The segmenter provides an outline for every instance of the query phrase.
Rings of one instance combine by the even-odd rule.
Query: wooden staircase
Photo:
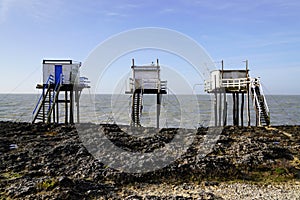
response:
[[[263,125],[269,126],[270,124],[270,114],[269,110],[263,91],[259,82],[259,80],[258,80],[251,82],[251,91],[255,109],[256,110],[257,120],[257,125],[260,126],[265,126]]]
[[[139,91],[136,90],[133,94],[132,109],[132,115],[131,113],[132,120],[131,125],[135,127],[137,127],[141,126],[140,119],[142,112],[142,106],[143,108],[142,102],[143,94]]]
[[[41,122],[46,123],[50,123],[51,121],[51,115],[55,107],[56,102],[57,102],[61,86],[63,82],[63,77],[61,74],[60,80],[55,85],[54,80],[54,75],[49,75],[48,79],[44,85],[42,94],[41,95],[35,108],[33,111],[33,118],[32,123]]]

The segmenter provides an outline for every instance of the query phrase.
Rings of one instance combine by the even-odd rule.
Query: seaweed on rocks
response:
[[[0,122],[0,196],[4,198],[19,199],[46,199],[50,198],[67,199],[95,199],[99,198],[114,199],[222,199],[218,195],[202,190],[192,194],[203,181],[205,187],[221,187],[220,182],[246,180],[254,182],[262,182],[266,181],[283,182],[290,180],[299,181],[300,177],[300,130],[299,126],[279,126],[275,129],[269,130],[262,127],[225,127],[209,154],[200,156],[202,147],[208,132],[208,128],[201,127],[196,130],[194,139],[187,151],[182,154],[180,158],[168,165],[158,170],[145,173],[127,173],[111,168],[93,157],[82,141],[93,142],[93,138],[81,138],[78,134],[78,129],[75,125],[53,124],[36,124],[9,122]],[[80,126],[91,136],[100,129],[111,142],[118,147],[131,152],[149,153],[161,148],[170,143],[178,133],[179,129],[165,129],[157,130],[153,128],[140,128],[137,133],[143,133],[143,138],[133,132],[129,133],[130,127],[105,124],[98,125],[86,123]],[[182,191],[190,191],[190,195],[178,194],[174,195],[161,193],[153,194],[149,192],[143,193],[137,193],[149,185],[161,185],[160,190],[164,191],[167,187],[176,186],[178,193]],[[282,131],[290,133],[292,137],[287,137]],[[131,189],[136,186],[140,188]]]

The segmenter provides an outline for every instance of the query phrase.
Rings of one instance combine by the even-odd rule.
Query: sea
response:
[[[155,127],[157,123],[157,114],[159,111],[159,123],[162,128],[176,127],[189,128],[193,128],[211,126],[214,124],[214,96],[210,95],[179,95],[170,94],[166,95],[162,95],[161,105],[157,107],[157,97],[154,95],[144,95],[141,101],[143,106],[140,118],[141,125],[147,127]],[[112,123],[128,125],[131,123],[131,105],[132,99],[131,95],[119,94],[83,94],[80,99],[79,105],[80,113],[80,123]],[[40,94],[0,94],[0,121],[27,122],[31,122],[33,118],[33,111],[37,104]],[[271,125],[275,126],[280,125],[300,125],[300,95],[266,95],[266,99],[269,109],[271,120]],[[231,95],[227,95],[227,101],[228,105],[227,112],[227,125],[232,125],[232,99]],[[255,111],[250,98],[250,121],[251,125],[255,125]],[[65,115],[64,114],[65,109],[63,104],[59,106],[60,122],[64,122]],[[248,121],[246,108],[247,102],[247,98],[245,98],[243,119],[246,126]],[[75,122],[77,118],[76,115],[76,105],[75,108]],[[63,99],[63,96],[58,97]]]

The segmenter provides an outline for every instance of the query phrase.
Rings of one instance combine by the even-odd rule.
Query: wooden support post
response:
[[[77,116],[77,123],[80,123],[80,119],[79,106],[79,93],[77,89],[76,88],[75,95],[76,106]]]
[[[247,83],[247,103],[246,108],[247,106],[246,110],[247,108],[247,122],[248,128],[251,124],[250,113],[250,92],[249,83]]]
[[[74,103],[73,96],[73,90],[70,90],[70,120],[69,120],[72,125],[74,122],[74,118],[73,113],[74,109],[73,104]]]
[[[244,124],[244,120],[243,122],[244,114],[244,93],[242,93],[241,109],[241,115],[240,113],[241,117],[240,115],[241,119],[241,125],[243,128]]]
[[[257,105],[255,106],[256,116],[256,126],[259,126],[259,110],[257,109]]]
[[[49,91],[49,104],[48,108],[46,108],[47,111],[49,111],[49,107],[51,106],[51,91]],[[49,123],[51,123],[51,112],[49,118],[48,117],[48,112],[47,113],[47,120],[45,120]]]
[[[249,85],[250,87],[249,80],[250,82],[249,75],[248,64],[248,60],[246,60],[246,69],[247,85],[247,122],[249,127],[251,124],[250,109],[250,89]]]
[[[68,92],[66,89],[65,94],[65,124],[68,124]]]
[[[58,99],[59,101],[58,96],[57,94],[56,103],[56,122],[59,123],[59,104]]]
[[[239,123],[239,94],[237,91],[236,96],[236,124],[238,127]]]
[[[227,105],[226,96],[226,92],[224,89],[223,100],[224,101],[223,104],[224,102],[223,107],[223,125],[226,126],[227,124]]]
[[[215,87],[214,92],[214,98],[215,96],[214,103],[214,114],[215,126],[217,126],[218,119],[216,118],[218,118],[217,114],[218,116],[217,111],[217,106],[218,102],[217,95],[217,88],[216,83],[217,79],[216,81],[216,76],[214,76]]]
[[[160,114],[161,98],[162,98],[160,93],[158,93],[157,96],[157,128],[159,128],[159,124]]]
[[[52,100],[53,108],[54,109],[50,112],[52,112],[53,122],[54,124],[56,121],[56,105],[54,97]],[[53,93],[52,97],[53,97],[55,93],[53,89]],[[50,108],[52,106],[51,104]]]
[[[233,125],[236,125],[236,97],[234,92],[232,93],[233,101]]]
[[[43,109],[43,123],[45,123],[45,100],[44,102],[45,98],[45,92],[43,88],[43,99],[42,103]]]
[[[215,90],[214,97],[215,97],[214,100],[214,114],[215,126],[217,126],[218,118],[217,110],[217,106],[218,102],[216,101],[218,101],[217,97],[217,93]]]
[[[55,105],[54,101],[52,102],[54,105],[53,106],[52,115],[53,119],[53,123],[55,123],[56,119],[56,115],[55,111],[56,111]]]
[[[219,119],[219,126],[222,126],[222,93],[220,89],[219,94],[219,117],[218,115]]]

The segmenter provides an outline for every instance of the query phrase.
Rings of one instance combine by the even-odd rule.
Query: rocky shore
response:
[[[205,156],[199,156],[203,142],[208,136],[209,129],[205,128],[198,128],[192,143],[187,150],[180,158],[168,165],[155,171],[144,173],[126,173],[112,168],[92,156],[83,143],[75,125],[39,124],[0,122],[0,199],[154,199],[300,199],[300,126],[279,126],[270,128],[258,127],[225,127],[222,131],[211,152]],[[163,129],[157,134],[142,139],[128,134],[123,131],[127,128],[114,125],[105,125],[85,124],[84,128],[88,133],[100,129],[112,143],[124,150],[134,152],[148,153],[165,146],[173,140],[180,130],[176,129]],[[96,142],[90,138],[85,141]],[[150,131],[145,128],[144,132]]]

